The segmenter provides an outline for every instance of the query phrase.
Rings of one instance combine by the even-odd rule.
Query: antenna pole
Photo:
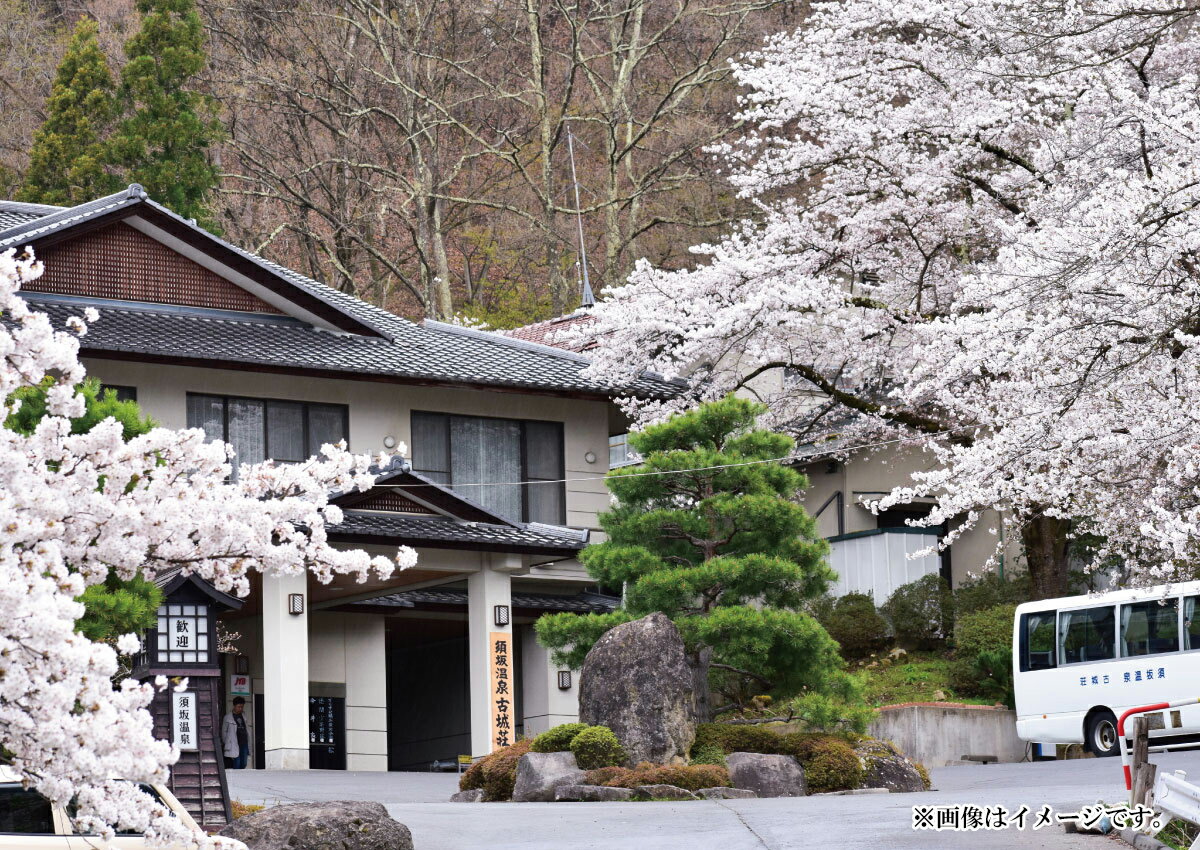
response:
[[[594,307],[595,301],[590,285],[582,220],[579,186],[576,174],[576,169],[573,148],[573,135],[568,122],[567,127],[567,140],[576,208],[578,243],[582,278],[581,307]]]

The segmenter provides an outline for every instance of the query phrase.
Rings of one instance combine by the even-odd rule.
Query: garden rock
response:
[[[888,742],[876,740],[871,740],[857,747],[855,751],[863,762],[865,769],[865,777],[861,787],[886,789],[897,793],[926,791],[924,782],[914,763]]]
[[[672,621],[660,612],[620,625],[606,632],[587,654],[580,677],[579,702],[580,721],[590,724],[608,726],[626,749],[629,767],[644,761],[659,764],[685,764],[687,754],[695,739],[695,723],[693,715],[693,675],[680,634]]]
[[[713,800],[730,799],[750,799],[758,796],[754,791],[747,789],[724,787],[713,787],[709,788],[699,789],[696,793],[700,798]]]
[[[733,788],[753,791],[759,797],[794,797],[805,796],[806,790],[803,768],[793,756],[738,752],[727,755],[726,762]]]
[[[219,834],[241,841],[251,850],[324,850],[335,847],[341,850],[414,850],[410,829],[389,817],[384,805],[374,802],[348,801],[287,804],[271,807],[239,818],[223,828]]]
[[[470,789],[472,790],[461,791],[454,794],[450,797],[450,802],[460,802],[475,803],[482,802],[484,793],[482,789]]]
[[[630,800],[634,793],[632,789],[597,785],[565,785],[557,788],[555,794],[555,800],[561,802],[601,802],[624,801]]]
[[[641,801],[654,800],[666,800],[670,801],[683,800],[694,800],[701,799],[694,793],[681,787],[665,784],[650,784],[636,787],[633,791],[633,799]]]
[[[574,755],[569,752],[537,753],[532,752],[522,755],[518,763],[512,801],[517,802],[552,802],[556,799],[555,794],[557,788],[561,786],[582,783],[585,775],[584,771],[579,768]]]

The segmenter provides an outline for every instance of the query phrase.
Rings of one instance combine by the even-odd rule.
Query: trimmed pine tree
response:
[[[111,193],[121,186],[121,178],[109,167],[105,137],[117,114],[114,82],[97,38],[98,29],[95,20],[83,19],[77,26],[59,65],[47,105],[47,118],[34,135],[30,152],[30,165],[16,199],[24,202],[64,205],[72,205]]]

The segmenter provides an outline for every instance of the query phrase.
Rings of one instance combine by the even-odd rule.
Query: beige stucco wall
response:
[[[808,465],[803,470],[809,479],[809,486],[802,495],[802,504],[814,514],[838,491],[842,491],[844,502],[844,534],[878,528],[878,517],[860,502],[861,496],[879,496],[898,486],[911,485],[913,472],[931,467],[932,459],[918,450],[885,449],[869,453],[864,452],[851,457],[847,462],[822,460]],[[1004,536],[1004,569],[1023,569],[1018,542],[1013,536],[1013,530],[1005,525],[1004,518],[997,510],[985,509],[975,526],[961,535],[951,547],[951,568],[955,586],[973,573],[979,573],[998,548]],[[826,507],[818,518],[818,531],[822,536],[829,537],[839,534],[835,501]]]
[[[193,392],[344,404],[349,406],[350,450],[365,453],[384,452],[383,438],[390,435],[410,446],[411,414],[414,410],[554,421],[564,423],[566,478],[586,481],[569,481],[566,489],[567,525],[596,528],[596,514],[608,506],[608,493],[602,479],[607,469],[610,406],[609,402],[505,392],[400,385],[367,381],[329,379],[86,358],[84,362],[89,374],[100,378],[104,383],[136,387],[141,408],[163,425],[174,428],[186,427],[186,394]],[[589,451],[597,458],[593,464],[584,459]]]

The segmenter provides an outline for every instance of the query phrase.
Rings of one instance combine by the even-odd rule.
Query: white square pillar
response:
[[[263,579],[262,606],[263,686],[265,717],[255,719],[264,725],[265,765],[267,769],[296,770],[309,768],[309,741],[308,694],[309,672],[307,575],[302,574],[294,576],[265,575]],[[299,593],[303,599],[303,614],[290,614],[289,596]]]
[[[346,741],[347,757],[346,768],[351,771],[384,771],[388,770],[387,725],[386,637],[384,617],[379,615],[351,614],[345,617]]]
[[[568,671],[572,685],[566,689],[559,688],[559,671],[568,669],[553,664],[550,651],[538,643],[534,625],[520,626],[522,630],[522,674],[524,729],[525,735],[530,738],[561,724],[578,722],[578,671]]]
[[[517,723],[515,700],[517,665],[513,642],[511,587],[511,573],[523,569],[520,556],[486,555],[482,559],[481,570],[468,576],[469,699],[470,703],[471,756],[481,757],[502,746],[504,741],[515,744]],[[507,608],[507,624],[496,624],[496,606]]]

